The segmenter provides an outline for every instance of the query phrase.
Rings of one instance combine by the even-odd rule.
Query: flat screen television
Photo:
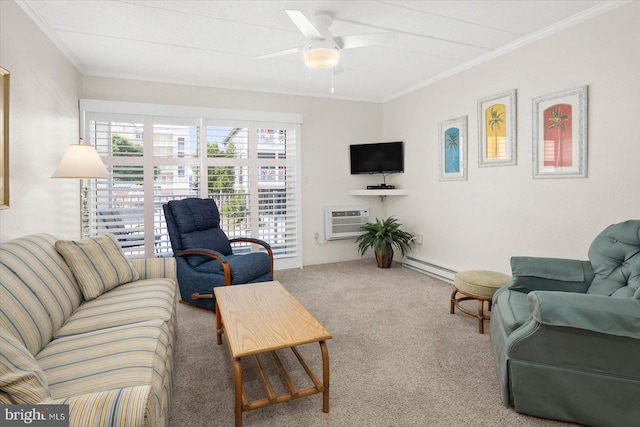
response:
[[[351,174],[367,174],[384,173],[382,174],[404,172],[404,145],[401,140],[400,142],[388,142],[350,145]]]

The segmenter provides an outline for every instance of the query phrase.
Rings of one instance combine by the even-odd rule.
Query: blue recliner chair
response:
[[[213,287],[269,281],[273,280],[273,254],[269,244],[261,240],[253,238],[239,238],[229,239],[220,226],[220,215],[215,201],[211,199],[189,198],[181,200],[169,201],[163,207],[169,235],[177,267],[177,276],[181,297],[181,302],[210,310],[216,309]],[[233,254],[231,244],[235,242],[247,242],[262,246],[264,251]]]
[[[640,220],[630,220],[608,227],[595,238],[588,251],[589,261],[531,257],[515,257],[511,259],[513,280],[493,295],[490,337],[500,384],[503,403],[522,413],[594,426],[637,427],[640,421]]]

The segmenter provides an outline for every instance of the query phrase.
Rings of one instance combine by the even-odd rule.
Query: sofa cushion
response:
[[[33,356],[24,345],[5,328],[0,327],[0,403],[7,404],[31,404],[43,402],[51,399],[49,389],[45,375]]]
[[[612,225],[608,227],[594,239],[589,249],[588,255],[594,269],[595,277],[587,292],[591,294],[628,298],[640,299],[640,220],[631,220]]]
[[[502,326],[506,329],[505,336],[508,336],[526,322],[531,316],[531,309],[528,302],[526,293],[511,290],[503,288],[494,295],[492,312],[499,311],[500,318],[502,319]]]
[[[54,246],[56,237],[45,234],[36,234],[5,242],[0,245],[0,299],[2,306],[0,313],[0,326],[4,327],[21,340],[33,355],[37,354],[51,339],[54,333],[80,304],[83,298],[71,271]]]
[[[84,303],[55,334],[56,338],[95,331],[100,329],[116,327],[148,320],[157,319],[167,322],[171,319],[174,312],[176,287],[174,281],[167,279],[149,279],[132,282],[119,286],[95,299]]]
[[[36,358],[48,378],[52,398],[58,399],[119,388],[150,385],[152,392],[146,405],[155,416],[148,425],[161,425],[162,409],[170,384],[167,378],[166,360],[170,358],[172,341],[169,325],[160,319],[146,322],[138,323],[60,338],[50,343]]]
[[[156,418],[147,404],[151,395],[151,386],[145,385],[111,389],[102,391],[53,400],[53,404],[69,405],[70,426],[79,427],[89,426],[93,427],[112,426],[162,426],[166,424]]]
[[[90,300],[119,285],[133,281],[138,280],[139,276],[137,272],[126,257],[116,238],[111,234],[106,234],[95,237],[83,239],[76,241],[68,241],[60,240],[55,243],[56,248],[64,258],[72,271],[81,290],[86,300]]]

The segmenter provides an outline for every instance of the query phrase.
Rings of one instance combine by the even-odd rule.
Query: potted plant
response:
[[[413,241],[414,234],[400,230],[401,225],[396,218],[392,216],[382,221],[377,217],[375,223],[367,223],[360,228],[366,232],[360,236],[355,240],[358,245],[359,252],[363,255],[369,247],[373,247],[379,269],[380,268],[390,268],[394,256],[393,246],[400,250],[403,256],[408,252]]]

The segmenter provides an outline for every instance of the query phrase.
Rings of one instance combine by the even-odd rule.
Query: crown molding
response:
[[[475,59],[464,63],[446,72],[440,74],[404,90],[383,100],[384,103],[410,93],[439,81],[486,62],[529,44],[576,25],[619,7],[632,2],[634,0],[613,0],[604,2],[575,15],[558,22],[539,31],[526,36]]]
[[[80,61],[66,45],[57,35],[55,31],[44,21],[28,0],[15,0],[17,4],[38,27],[42,30],[45,35],[66,57],[84,76],[86,69],[85,68]]]

